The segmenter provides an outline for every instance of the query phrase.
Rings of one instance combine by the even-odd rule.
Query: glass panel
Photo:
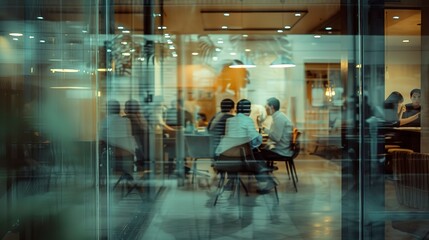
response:
[[[92,60],[96,53],[91,45],[91,40],[96,34],[91,16],[98,11],[98,7],[91,1],[74,1],[65,3],[54,1],[2,1],[2,9],[0,45],[1,53],[0,87],[1,95],[1,132],[0,137],[1,141],[0,220],[0,236],[6,238],[35,239],[68,239],[98,238],[97,205],[98,200],[97,181],[97,129],[97,80]]]

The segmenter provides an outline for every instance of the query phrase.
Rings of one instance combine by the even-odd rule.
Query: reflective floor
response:
[[[270,194],[262,195],[256,193],[256,181],[244,175],[243,180],[246,186],[250,187],[248,197],[242,188],[239,203],[237,194],[231,196],[231,192],[225,191],[220,197],[217,204],[213,206],[218,181],[217,177],[211,169],[209,161],[198,160],[198,169],[210,170],[210,177],[198,176],[192,185],[190,176],[185,182],[184,186],[178,187],[177,180],[173,176],[165,182],[165,186],[149,209],[139,223],[134,225],[140,239],[276,239],[341,239],[341,170],[340,161],[329,160],[313,155],[302,154],[295,160],[299,179],[297,193],[287,174],[283,163],[277,163],[279,170],[274,173],[280,183],[278,187],[279,205],[277,203],[274,191]],[[415,239],[409,235],[396,230],[387,221],[385,239]],[[123,199],[124,205],[135,204],[142,200],[137,191],[133,191],[130,195]],[[394,191],[392,183],[386,182],[386,194],[394,197]],[[386,206],[394,204],[395,199],[387,197],[387,201],[394,201]],[[143,199],[144,204],[147,208],[147,202]]]

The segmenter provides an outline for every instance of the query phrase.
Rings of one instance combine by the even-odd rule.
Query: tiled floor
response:
[[[277,163],[279,170],[274,173],[280,183],[278,187],[279,203],[277,204],[274,192],[266,195],[260,195],[256,193],[255,180],[243,177],[245,184],[251,188],[248,197],[242,188],[239,203],[236,195],[230,198],[230,192],[224,192],[219,199],[217,205],[213,206],[216,190],[217,178],[211,169],[209,161],[198,160],[198,169],[209,169],[211,177],[198,176],[195,183],[191,185],[190,176],[183,186],[178,186],[177,179],[162,180],[163,189],[153,202],[147,195],[143,197],[143,207],[138,207],[142,199],[136,190],[117,206],[122,206],[120,215],[135,216],[125,230],[123,226],[115,236],[119,239],[128,239],[132,232],[137,232],[138,239],[168,240],[173,239],[307,239],[341,239],[341,176],[341,170],[340,161],[327,160],[318,156],[301,154],[295,161],[299,179],[297,193],[285,170],[284,163]],[[391,228],[391,222],[386,221],[384,239],[415,239],[410,235]],[[386,181],[386,209],[397,209],[398,207],[392,182]],[[381,239],[377,237],[372,239]]]
[[[277,204],[274,192],[266,195],[260,195],[255,192],[255,182],[244,177],[245,183],[252,185],[249,196],[245,196],[245,191],[241,191],[241,200],[239,205],[237,196],[229,197],[229,192],[223,192],[216,206],[212,206],[216,191],[216,179],[210,179],[211,186],[207,186],[205,178],[199,178],[197,183],[193,185],[187,184],[183,187],[178,187],[174,180],[167,183],[168,187],[162,197],[163,201],[147,228],[143,229],[141,239],[279,239],[340,239],[340,213],[340,173],[339,166],[329,161],[311,156],[311,160],[302,154],[296,161],[299,180],[297,193],[293,188],[292,181],[288,179],[283,163],[278,163],[280,170],[276,171],[275,175],[281,183],[278,187],[279,193],[279,204]],[[198,168],[204,168],[205,163],[199,163]]]

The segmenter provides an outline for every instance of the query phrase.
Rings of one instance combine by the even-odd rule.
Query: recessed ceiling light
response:
[[[120,30],[125,29],[123,28],[125,27],[121,26],[116,27]]]
[[[222,29],[228,29],[228,27],[226,26],[222,26]]]
[[[332,27],[328,27],[330,26],[326,27],[325,26],[325,30],[329,31],[332,30]]]
[[[231,52],[230,54],[231,56],[235,56],[238,55],[234,52]]]
[[[18,41],[18,38],[15,37],[11,39],[15,40],[13,41]]]
[[[158,29],[160,30],[164,30],[168,28],[165,26],[159,26]]]
[[[393,16],[392,18],[396,20],[400,19],[400,17],[398,16]]]
[[[217,43],[219,44],[223,44],[225,42],[222,40],[218,40]]]
[[[170,50],[174,50],[176,48],[172,45],[170,45],[169,48]]]
[[[250,49],[245,49],[246,52],[250,52],[252,50]]]
[[[291,26],[287,25],[283,28],[287,29],[291,29]]]
[[[280,29],[276,31],[279,33],[282,33],[284,31]]]
[[[121,54],[124,56],[128,56],[132,55],[128,52],[125,52]]]
[[[220,52],[222,50],[220,48],[216,48],[215,50],[216,52]]]
[[[41,16],[38,16],[37,19],[39,20],[43,20],[45,18]]]
[[[300,17],[301,15],[301,13],[296,13],[294,14],[296,17]]]
[[[129,44],[125,41],[121,42],[122,45],[125,45]]]
[[[409,43],[411,41],[407,39],[405,39],[401,41],[404,43]]]
[[[242,37],[247,38],[249,36],[247,34],[243,34]]]
[[[227,13],[222,14],[226,17],[231,16],[229,15],[231,14]]]
[[[213,61],[218,61],[218,57],[215,56],[213,57],[212,58]]]
[[[321,38],[321,35],[314,35],[314,38],[318,38],[317,39]]]
[[[199,53],[197,52],[192,52],[192,55],[195,56],[199,55]]]
[[[128,30],[123,30],[122,33],[130,33],[130,31]]]
[[[23,36],[23,34],[21,33],[9,33],[10,36],[18,37],[19,36]]]
[[[35,37],[33,36],[29,36],[30,39],[33,39]]]
[[[41,43],[45,43],[45,40],[41,39],[43,40],[38,41]]]

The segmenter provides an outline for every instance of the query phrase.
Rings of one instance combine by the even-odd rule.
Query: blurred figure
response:
[[[128,173],[132,171],[132,163],[134,159],[134,153],[137,145],[135,140],[132,135],[131,129],[131,125],[130,121],[126,118],[120,116],[120,103],[116,100],[109,100],[107,104],[107,115],[105,119],[101,122],[101,128],[100,139],[104,147],[110,147],[113,153],[115,170],[123,171]]]
[[[410,127],[420,127],[421,125],[421,121],[420,117],[421,107],[420,102],[421,94],[421,90],[419,89],[413,89],[410,93],[410,95],[411,103],[406,104],[405,107],[405,111],[402,116],[402,118],[407,118],[415,115],[418,114],[418,118],[415,120],[409,123],[403,125],[403,126]]]
[[[242,99],[237,104],[236,109],[237,115],[228,119],[226,122],[226,127],[225,134],[215,151],[215,155],[222,157],[222,153],[223,153],[237,146],[248,143],[254,153],[258,152],[258,148],[262,143],[262,137],[255,128],[252,120],[249,116],[251,111],[251,102],[246,99]],[[259,184],[258,192],[262,194],[269,193],[277,184],[272,177],[267,172],[271,169],[267,169],[264,161],[256,160],[248,162],[248,171],[253,171]],[[261,186],[263,182],[266,182],[265,186]]]
[[[209,133],[213,135],[214,147],[214,149],[216,149],[221,139],[225,134],[226,122],[228,118],[234,117],[234,111],[235,103],[232,99],[226,98],[228,99],[223,99],[221,102],[221,111],[216,114],[210,121],[207,128],[209,132]]]
[[[268,115],[272,116],[272,123],[270,129],[264,129],[264,132],[268,133],[268,141],[265,148],[261,150],[260,155],[262,159],[267,160],[274,160],[292,156],[292,150],[290,149],[293,130],[293,124],[289,119],[284,113],[279,111],[280,107],[280,101],[276,98],[273,97],[268,99],[265,107]]]
[[[176,99],[178,100],[172,102],[171,106],[166,112],[166,122],[168,126],[175,127],[181,127],[186,125],[187,124],[192,124],[194,127],[194,118],[192,114],[184,108],[183,101],[182,99]],[[182,113],[184,114],[183,119],[182,117]]]
[[[135,150],[136,157],[138,162],[138,165],[142,166],[142,164],[148,161],[148,126],[147,122],[144,118],[140,112],[140,105],[137,100],[129,99],[125,104],[125,117],[128,118],[131,124],[131,132],[137,144]]]
[[[403,118],[403,114],[406,110],[404,105],[403,104],[404,99],[401,93],[394,91],[388,96],[384,102],[384,108],[385,122],[386,126],[395,127],[397,127],[405,125],[414,121],[418,119],[421,113],[417,113],[412,116],[405,118]]]

